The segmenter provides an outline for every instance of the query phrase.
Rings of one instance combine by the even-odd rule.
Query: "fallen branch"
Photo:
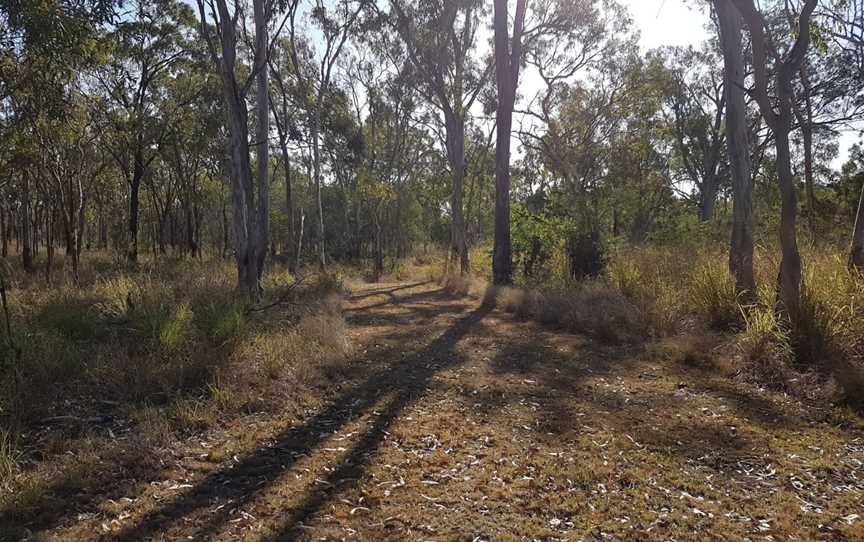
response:
[[[260,312],[277,306],[288,305],[296,305],[297,303],[290,301],[290,299],[295,289],[301,285],[305,281],[305,276],[298,276],[294,283],[290,285],[286,291],[276,300],[274,302],[260,306],[253,306],[246,309],[246,314],[250,314],[256,312]]]

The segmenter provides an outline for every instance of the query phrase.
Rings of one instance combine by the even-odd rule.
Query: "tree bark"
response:
[[[463,204],[465,165],[464,120],[450,109],[445,114],[446,143],[448,160],[452,170],[452,183],[451,206],[452,219],[451,228],[451,247],[459,257],[461,274],[468,274],[470,266],[466,237]]]
[[[813,115],[811,91],[806,62],[798,69],[802,85],[804,102],[804,112],[800,111],[799,105],[795,103],[794,112],[801,130],[804,158],[805,191],[807,200],[807,213],[808,227],[811,234],[816,234],[816,201],[814,184],[813,151]]]
[[[744,85],[745,71],[742,48],[742,21],[739,13],[729,0],[714,0],[720,28],[720,38],[724,61],[726,104],[726,139],[732,177],[733,205],[733,218],[729,260],[729,266],[739,292],[755,292],[755,283],[753,268],[752,195],[752,178],[748,139],[748,131]]]
[[[325,233],[322,194],[322,185],[320,161],[320,127],[321,119],[320,114],[321,100],[324,96],[319,96],[319,99],[315,106],[312,121],[312,156],[313,174],[316,192],[316,201],[318,218],[319,266],[320,271],[324,272],[326,269],[326,258]]]
[[[526,0],[517,0],[513,35],[511,41],[508,30],[507,0],[494,0],[494,47],[498,101],[496,116],[495,193],[495,217],[493,263],[493,284],[512,284],[512,250],[510,232],[510,143],[512,124],[512,116],[518,84],[521,58],[521,43],[526,7]]]
[[[764,33],[767,26],[762,15],[755,7],[752,0],[733,0],[750,29],[755,83],[753,93],[763,118],[775,134],[776,166],[781,196],[780,237],[782,255],[778,279],[779,299],[792,323],[798,320],[801,297],[802,265],[797,243],[796,230],[797,201],[794,180],[791,167],[791,156],[789,140],[793,115],[794,93],[792,83],[793,76],[800,69],[810,42],[809,23],[818,0],[806,0],[801,10],[799,23],[805,31],[799,32],[793,45],[782,59],[778,59],[774,71],[776,99],[772,100],[768,93],[768,43]]]
[[[139,212],[140,201],[140,188],[144,177],[145,171],[143,153],[139,144],[135,151],[133,173],[130,186],[129,219],[128,225],[129,239],[129,244],[127,254],[128,261],[137,263],[138,257]],[[138,139],[142,139],[139,133]]]
[[[852,241],[851,241],[849,261],[850,267],[858,270],[864,272],[864,183],[862,187],[853,228]]]
[[[30,185],[30,181],[27,173],[22,173],[22,197],[21,218],[21,224],[22,264],[24,269],[29,273],[33,271],[33,257],[30,219],[30,206],[31,200]]]

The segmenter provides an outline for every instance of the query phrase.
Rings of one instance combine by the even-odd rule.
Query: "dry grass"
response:
[[[576,288],[560,291],[531,290],[511,287],[489,287],[485,294],[485,301],[506,312],[515,314],[521,318],[528,319],[569,331],[587,334],[604,343],[618,344],[638,341],[644,334],[644,323],[640,318],[635,306],[620,293],[601,283],[595,282],[587,282]]]
[[[342,288],[338,278],[318,275],[293,288],[295,279],[283,268],[273,268],[264,279],[265,297],[262,306],[279,299],[285,301],[266,310],[250,312],[248,303],[234,293],[232,263],[219,260],[196,262],[174,260],[142,264],[136,268],[109,265],[99,256],[84,261],[82,287],[60,282],[49,288],[15,270],[9,295],[14,339],[23,354],[14,364],[8,355],[0,365],[0,506],[4,514],[24,513],[40,498],[40,486],[28,477],[13,481],[22,457],[31,463],[71,450],[79,451],[101,424],[82,420],[99,419],[122,420],[130,441],[143,450],[163,446],[178,436],[193,434],[224,423],[241,414],[259,410],[280,401],[287,382],[299,403],[328,381],[347,352],[344,321],[340,309]],[[81,473],[86,480],[99,474]]]

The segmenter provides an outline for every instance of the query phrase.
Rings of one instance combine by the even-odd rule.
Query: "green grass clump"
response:
[[[735,282],[724,259],[713,258],[698,266],[690,278],[686,295],[687,305],[690,310],[714,329],[725,330],[737,329],[741,323],[741,309],[739,303],[739,294],[736,288]]]

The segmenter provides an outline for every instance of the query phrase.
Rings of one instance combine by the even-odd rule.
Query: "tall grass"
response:
[[[278,299],[290,294],[290,303],[276,305],[265,311],[248,311],[248,302],[234,292],[232,265],[219,259],[205,262],[167,260],[160,265],[146,264],[131,268],[108,266],[98,256],[94,261],[84,260],[83,274],[90,282],[80,288],[65,284],[49,287],[18,279],[10,294],[13,325],[23,356],[14,364],[0,364],[0,425],[16,425],[48,415],[58,402],[68,398],[89,397],[128,404],[163,405],[187,397],[211,397],[215,381],[236,382],[238,388],[249,383],[247,375],[276,372],[274,363],[267,360],[268,370],[254,370],[254,359],[243,359],[251,344],[270,350],[270,358],[283,358],[282,369],[289,363],[311,363],[328,345],[337,344],[331,351],[344,352],[343,322],[338,306],[341,287],[337,279],[326,277],[308,281],[299,288],[291,289],[295,279],[284,268],[274,267],[264,279],[266,298]],[[312,336],[313,326],[328,331]]]
[[[758,247],[754,256],[755,275],[760,286],[746,298],[739,295],[727,266],[728,254],[724,246],[687,246],[619,247],[609,253],[604,274],[599,280],[576,282],[567,277],[564,257],[553,257],[539,279],[519,287],[490,288],[486,300],[518,316],[594,336],[610,342],[638,342],[684,334],[727,333],[737,346],[738,373],[762,384],[808,395],[818,394],[808,387],[819,387],[818,381],[833,389],[835,380],[848,399],[864,401],[864,276],[847,268],[844,251],[830,246],[805,246],[802,254],[805,265],[801,307],[794,325],[778,310],[776,284],[778,249]],[[476,292],[476,279],[449,279],[457,292]],[[492,269],[484,269],[483,274],[489,276]]]

